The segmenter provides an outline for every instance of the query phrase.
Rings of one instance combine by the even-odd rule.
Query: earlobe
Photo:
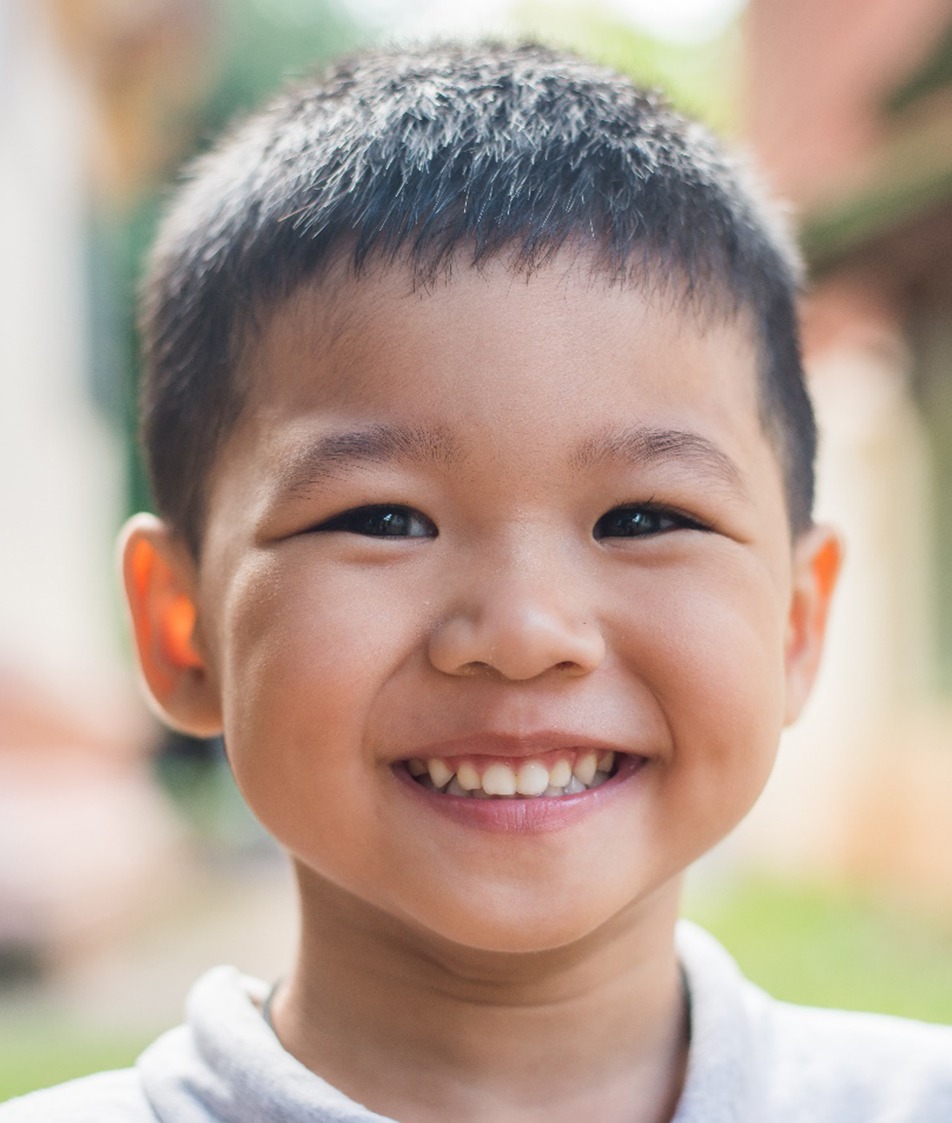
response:
[[[196,576],[195,562],[188,550],[162,521],[150,515],[136,515],[127,523],[120,538],[123,575],[141,673],[150,694],[164,718],[171,726],[196,736],[212,736],[220,733],[220,713],[217,691],[200,644],[195,594]]]
[[[794,545],[792,592],[788,618],[785,657],[786,687],[785,724],[790,724],[798,717],[806,702],[817,674],[824,645],[829,611],[842,561],[842,544],[836,532],[828,526],[815,525],[799,536]]]

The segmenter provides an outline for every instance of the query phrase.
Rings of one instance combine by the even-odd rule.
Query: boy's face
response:
[[[674,304],[606,285],[559,261],[525,280],[497,264],[481,273],[461,267],[431,290],[415,291],[399,268],[301,294],[276,313],[246,362],[254,391],[212,474],[200,566],[158,527],[132,531],[128,553],[166,558],[169,582],[195,603],[195,636],[143,653],[145,675],[174,721],[203,732],[222,727],[237,782],[255,813],[296,859],[314,887],[331,881],[375,915],[472,947],[522,951],[557,946],[590,934],[613,918],[636,919],[676,893],[678,874],[729,831],[750,807],[770,772],[780,730],[801,706],[815,669],[836,559],[835,542],[821,530],[790,543],[780,466],[759,422],[754,344],[743,322],[701,322]],[[436,759],[465,786],[557,785],[592,753],[611,780],[578,793],[489,799],[434,790],[410,774]],[[143,581],[131,595],[137,620],[152,611],[157,633],[163,626]]]

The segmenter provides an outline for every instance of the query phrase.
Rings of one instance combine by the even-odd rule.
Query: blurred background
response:
[[[687,909],[727,942],[750,975],[779,995],[804,1002],[878,1009],[952,1023],[952,11],[944,0],[342,0],[0,0],[0,1098],[92,1069],[129,1063],[154,1034],[179,1020],[185,990],[202,968],[224,960],[266,977],[280,972],[292,947],[294,920],[288,873],[235,794],[218,747],[164,735],[137,696],[115,573],[113,539],[126,514],[149,505],[135,448],[134,283],[162,201],[182,161],[205,146],[232,114],[256,103],[284,77],[306,72],[331,56],[375,42],[432,36],[529,35],[568,46],[667,89],[675,101],[755,153],[773,190],[788,201],[803,237],[812,279],[804,310],[807,359],[822,428],[820,514],[844,528],[849,555],[819,688],[803,721],[785,740],[776,776],[750,820],[691,877]]]

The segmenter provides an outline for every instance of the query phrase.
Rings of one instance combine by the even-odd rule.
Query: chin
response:
[[[581,902],[571,894],[555,892],[535,907],[527,907],[523,900],[514,908],[508,902],[494,899],[488,893],[478,900],[479,906],[477,910],[460,909],[447,916],[431,917],[423,925],[429,932],[453,945],[472,952],[505,955],[542,954],[581,945],[608,933],[620,921],[629,922],[639,910],[631,903]],[[571,909],[557,907],[570,902]],[[553,894],[557,899],[553,908]]]

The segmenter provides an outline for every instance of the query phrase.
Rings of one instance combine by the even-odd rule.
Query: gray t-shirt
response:
[[[775,1001],[743,979],[732,959],[709,935],[684,921],[678,927],[678,947],[690,997],[691,1047],[685,1088],[672,1123],[952,1123],[952,1029],[881,1016],[802,1008]],[[0,1105],[0,1123],[338,1123],[387,1123],[385,1118],[363,1108],[302,1066],[284,1050],[259,1013],[267,985],[223,966],[201,977],[189,995],[186,1024],[163,1035],[142,1054],[134,1068],[82,1079]]]

